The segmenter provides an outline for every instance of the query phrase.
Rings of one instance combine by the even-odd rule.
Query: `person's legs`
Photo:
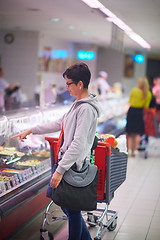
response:
[[[138,149],[140,141],[140,135],[138,134],[134,134],[133,137],[133,151],[132,155],[135,156],[136,154],[136,152]]]
[[[86,224],[82,216],[81,215],[82,221],[82,231],[81,240],[83,240],[87,239],[88,240],[92,240],[91,236],[88,229]]]
[[[83,218],[81,214],[81,211],[75,211],[62,208],[63,212],[67,215],[69,224],[69,236],[68,240],[91,240],[91,237],[89,231]]]
[[[127,140],[127,146],[128,154],[131,155],[132,149],[132,135],[128,133],[127,134],[126,136]]]

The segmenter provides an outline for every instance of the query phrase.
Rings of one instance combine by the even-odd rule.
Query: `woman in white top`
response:
[[[101,97],[101,98],[105,98],[105,97],[107,93],[108,92],[112,89],[111,88],[107,81],[108,75],[108,73],[103,71],[100,71],[99,73],[99,77],[97,79],[97,86],[99,94]]]

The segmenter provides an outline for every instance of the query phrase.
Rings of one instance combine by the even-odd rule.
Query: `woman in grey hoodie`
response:
[[[43,134],[56,132],[61,130],[62,125],[64,130],[63,141],[62,145],[59,152],[59,159],[58,166],[56,170],[53,174],[51,179],[50,186],[55,189],[59,184],[62,178],[64,173],[75,163],[79,171],[81,169],[85,159],[89,155],[94,141],[97,123],[97,119],[99,116],[99,108],[96,95],[89,94],[88,90],[88,86],[90,81],[91,75],[90,71],[88,67],[85,63],[78,63],[68,68],[63,74],[63,76],[66,81],[66,87],[72,97],[73,96],[77,98],[73,103],[69,111],[62,118],[58,120],[42,126],[37,126],[27,130],[14,136],[19,138],[23,142],[27,135],[31,134]],[[68,240],[91,240],[91,237],[86,225],[81,214],[81,211],[77,211],[63,208],[64,213],[67,215],[69,223],[69,236]]]

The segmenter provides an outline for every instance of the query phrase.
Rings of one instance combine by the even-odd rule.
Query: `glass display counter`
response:
[[[48,203],[50,200],[45,197],[46,187],[49,181],[51,172],[50,149],[46,140],[45,142],[44,136],[34,135],[27,136],[27,138],[24,142],[20,142],[17,138],[11,138],[11,136],[39,124],[39,125],[59,118],[68,110],[68,106],[64,109],[62,105],[62,111],[59,111],[59,108],[38,110],[36,109],[24,110],[20,112],[16,112],[16,111],[8,113],[4,116],[0,116],[0,214],[1,220],[0,224],[2,230],[1,235],[3,240],[10,235],[25,222]],[[20,214],[22,211],[26,214]],[[16,216],[17,221],[14,221]]]

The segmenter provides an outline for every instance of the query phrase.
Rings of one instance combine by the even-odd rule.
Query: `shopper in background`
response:
[[[111,89],[111,88],[107,80],[108,78],[108,73],[104,71],[100,71],[99,74],[99,76],[96,81],[97,83],[98,92],[102,99],[106,97],[107,91],[108,93]]]
[[[66,81],[66,87],[72,97],[73,96],[77,98],[73,103],[68,113],[65,114],[62,118],[58,120],[42,126],[38,126],[18,134],[13,137],[18,137],[22,141],[30,134],[42,134],[55,132],[60,131],[63,125],[64,133],[64,139],[60,149],[58,166],[55,172],[53,173],[50,184],[52,188],[56,188],[59,184],[61,180],[63,175],[75,162],[78,170],[81,169],[86,158],[90,153],[94,140],[95,136],[97,121],[99,114],[99,108],[96,96],[88,93],[88,86],[90,82],[91,74],[89,69],[87,65],[83,63],[79,63],[72,66],[67,69],[63,74]],[[90,234],[83,218],[80,211],[74,211],[70,209],[62,209],[68,218],[69,224],[69,240],[91,240]]]
[[[145,77],[141,77],[138,81],[137,87],[135,87],[131,90],[129,98],[129,104],[130,106],[127,115],[126,134],[127,138],[127,142],[128,154],[131,156],[135,156],[137,152],[137,150],[139,146],[140,140],[140,136],[145,133],[144,132],[143,110],[143,108],[148,108],[152,97],[151,93],[149,90],[149,86],[148,79]]]
[[[9,100],[11,95],[19,89],[19,83],[17,83],[9,84],[4,78],[4,73],[2,68],[0,66],[0,113],[4,112],[6,109],[6,101]]]
[[[155,97],[155,106],[157,110],[160,110],[160,77],[156,77],[154,80],[154,85],[152,89],[153,96]]]

